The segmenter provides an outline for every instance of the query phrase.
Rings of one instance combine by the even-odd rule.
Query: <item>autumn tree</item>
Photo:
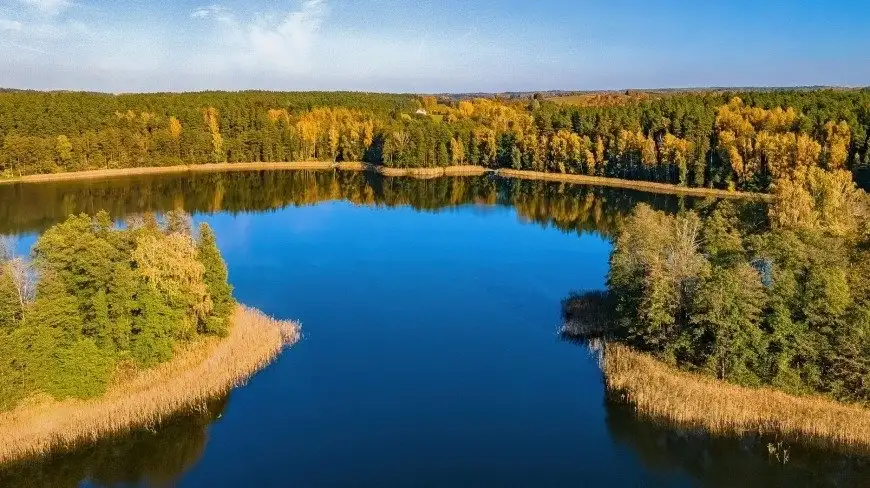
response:
[[[8,408],[30,393],[41,391],[60,399],[68,397],[86,398],[104,393],[118,359],[132,360],[146,368],[171,358],[178,343],[204,335],[226,335],[234,305],[227,279],[226,267],[216,247],[213,232],[204,224],[199,242],[190,233],[188,216],[172,211],[162,223],[153,216],[129,222],[125,228],[117,228],[107,214],[74,216],[44,232],[34,247],[33,272],[23,258],[7,256],[0,260],[0,343],[4,355],[0,362],[0,378],[16,387],[0,386],[0,407]]]

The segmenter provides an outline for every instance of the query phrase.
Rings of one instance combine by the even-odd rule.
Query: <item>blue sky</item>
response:
[[[334,89],[413,92],[436,92],[713,86],[870,85],[870,0],[729,1],[721,2],[594,0],[367,0],[191,0],[126,2],[103,0],[0,0],[0,86],[43,89],[81,89],[105,91],[178,91],[202,89]]]

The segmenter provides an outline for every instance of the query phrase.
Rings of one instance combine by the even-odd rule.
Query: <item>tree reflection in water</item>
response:
[[[218,213],[262,212],[334,201],[381,207],[408,207],[427,212],[449,211],[457,206],[474,206],[483,209],[512,208],[518,218],[569,233],[593,233],[607,237],[613,236],[625,215],[638,203],[644,202],[655,208],[673,212],[688,208],[704,211],[716,205],[716,201],[642,193],[636,191],[557,183],[511,180],[492,176],[444,178],[421,180],[410,178],[386,178],[366,173],[272,171],[230,173],[159,175],[104,180],[0,185],[0,234],[37,233],[75,213],[94,213],[103,209],[119,220],[138,213],[182,209],[192,213]],[[218,417],[226,402],[225,398],[210,405],[207,410],[165,424],[155,431],[141,431],[86,447],[69,454],[12,466],[0,471],[0,486],[11,484],[38,487],[77,486],[82,478],[97,486],[136,484],[160,485],[171,484],[200,459],[206,443],[209,423]],[[758,206],[747,204],[747,213],[757,212]],[[686,469],[674,460],[678,469]]]
[[[628,447],[650,471],[665,473],[679,473],[689,476],[697,485],[713,487],[744,486],[773,486],[866,487],[870,478],[870,453],[803,442],[792,438],[780,438],[748,432],[741,435],[711,435],[702,428],[688,428],[639,412],[631,405],[626,403],[618,393],[605,392],[606,425],[611,436],[617,443]],[[560,329],[562,339],[576,344],[599,356],[607,353],[608,324],[612,323],[607,317],[609,302],[606,292],[591,291],[582,293],[571,293],[562,303],[563,324]]]
[[[448,177],[424,180],[411,178],[386,178],[370,173],[287,171],[257,171],[253,172],[207,173],[127,177],[92,181],[77,181],[0,185],[0,235],[39,232],[73,214],[83,213],[94,214],[104,209],[117,219],[144,212],[180,209],[193,213],[270,211],[293,206],[303,206],[332,201],[346,201],[354,204],[391,207],[407,206],[424,211],[437,211],[465,205],[514,207],[520,218],[570,232],[595,232],[611,237],[622,218],[642,201],[657,209],[671,211],[712,205],[717,201],[646,193],[630,190],[546,182],[505,179],[494,176],[466,177]]]
[[[608,395],[605,402],[607,427],[612,437],[617,443],[629,447],[646,467],[652,471],[681,472],[689,476],[700,486],[718,487],[733,486],[772,486],[866,487],[870,476],[870,457],[867,453],[828,449],[819,446],[803,445],[792,440],[770,438],[749,433],[742,436],[713,437],[702,430],[681,428],[640,415],[613,395]]]
[[[0,468],[0,486],[23,486],[29,488],[48,488],[77,487],[83,479],[95,486],[136,486],[142,484],[150,486],[169,486],[202,458],[208,438],[208,428],[211,422],[219,418],[228,402],[229,395],[211,401],[201,410],[174,418],[153,429],[142,429],[117,437],[103,440],[89,446],[84,446],[74,451],[37,460],[25,461]]]

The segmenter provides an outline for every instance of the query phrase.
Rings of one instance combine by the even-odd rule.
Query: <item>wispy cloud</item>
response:
[[[22,31],[23,25],[21,22],[7,19],[0,18],[0,31],[6,30],[7,31]]]
[[[17,0],[21,3],[32,8],[34,8],[41,12],[51,15],[57,15],[71,5],[70,0]]]
[[[471,2],[436,0],[135,0],[0,0],[0,86],[125,91],[225,89],[335,89],[430,92],[721,84],[866,84],[870,78],[868,36],[861,37],[857,19],[867,18],[867,1],[852,9],[815,9],[832,17],[822,28],[831,39],[810,45],[780,29],[753,31],[754,38],[739,29],[722,33],[681,33],[684,28],[710,19],[701,9],[662,9],[652,4],[638,4],[632,15],[624,15],[613,2],[578,2],[574,0],[544,0],[540,2]],[[778,9],[759,15],[754,21],[778,25],[783,15]],[[595,20],[618,16],[625,25],[617,32]],[[737,16],[743,11],[730,4],[719,5],[715,14]],[[778,55],[772,57],[750,52],[746,39]],[[805,25],[816,27],[815,15],[806,15]]]
[[[219,5],[211,5],[204,7],[200,7],[191,12],[190,17],[196,19],[200,19],[213,18],[219,20],[227,20],[231,18],[231,13],[229,9]]]
[[[42,88],[76,88],[114,91],[265,88],[270,89],[343,89],[415,91],[445,91],[468,84],[468,89],[481,89],[492,74],[521,69],[515,43],[499,41],[472,25],[430,27],[394,18],[394,27],[348,22],[346,9],[333,11],[333,0],[286,0],[268,10],[252,10],[249,3],[205,4],[182,12],[184,28],[180,29],[168,11],[143,23],[134,18],[116,19],[112,10],[80,0],[0,0],[0,9],[12,13],[0,21],[0,49],[10,54],[0,61],[0,85]],[[514,68],[503,67],[505,57],[512,56]],[[68,9],[60,15],[48,14]]]
[[[285,72],[302,72],[310,69],[310,55],[317,42],[321,27],[328,13],[327,3],[323,0],[303,0],[298,8],[289,11],[260,13],[245,18],[220,5],[213,5],[196,9],[190,15],[196,19],[213,20],[216,24],[216,42],[222,44],[220,52],[213,53],[227,63],[243,68],[257,67]]]
[[[333,21],[330,2],[326,0],[304,0],[289,10],[260,12],[244,15],[221,5],[204,6],[191,11],[190,16],[212,26],[208,43],[199,54],[197,71],[207,71],[215,75],[214,81],[230,74],[237,83],[263,84],[265,80],[273,80],[271,85],[295,88],[328,88],[377,89],[377,83],[395,87],[402,79],[410,89],[422,89],[426,81],[462,80],[497,70],[511,47],[484,39],[476,26],[457,29],[442,28],[433,33],[428,29],[414,29],[404,25],[402,33],[376,29],[363,30]]]

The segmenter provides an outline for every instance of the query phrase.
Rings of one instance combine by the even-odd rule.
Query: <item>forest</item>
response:
[[[234,304],[225,266],[211,229],[204,223],[195,237],[188,215],[173,210],[159,220],[151,213],[128,218],[123,227],[117,227],[107,213],[72,216],[44,232],[34,247],[31,259],[14,255],[14,246],[5,242],[0,259],[0,411],[10,409],[33,394],[47,394],[57,399],[98,397],[106,391],[115,375],[171,360],[177,345],[206,336],[226,336]]]
[[[781,90],[654,93],[648,96],[603,96],[584,99],[582,103],[558,103],[539,96],[505,99],[350,93],[211,92],[176,94],[111,94],[0,90],[0,176],[8,178],[30,174],[99,169],[225,162],[358,161],[394,167],[425,167],[467,165],[644,180],[687,186],[769,192],[777,179],[816,168],[848,171],[861,187],[870,187],[870,89]]]
[[[870,202],[866,193],[856,188],[848,171],[828,171],[815,167],[799,177],[777,180],[774,200],[763,218],[746,219],[732,202],[722,201],[702,212],[688,211],[670,215],[640,204],[621,225],[612,255],[607,295],[593,294],[586,297],[608,306],[613,317],[611,338],[650,353],[671,364],[745,386],[770,386],[795,394],[820,393],[841,401],[867,404],[870,400],[870,261]]]

